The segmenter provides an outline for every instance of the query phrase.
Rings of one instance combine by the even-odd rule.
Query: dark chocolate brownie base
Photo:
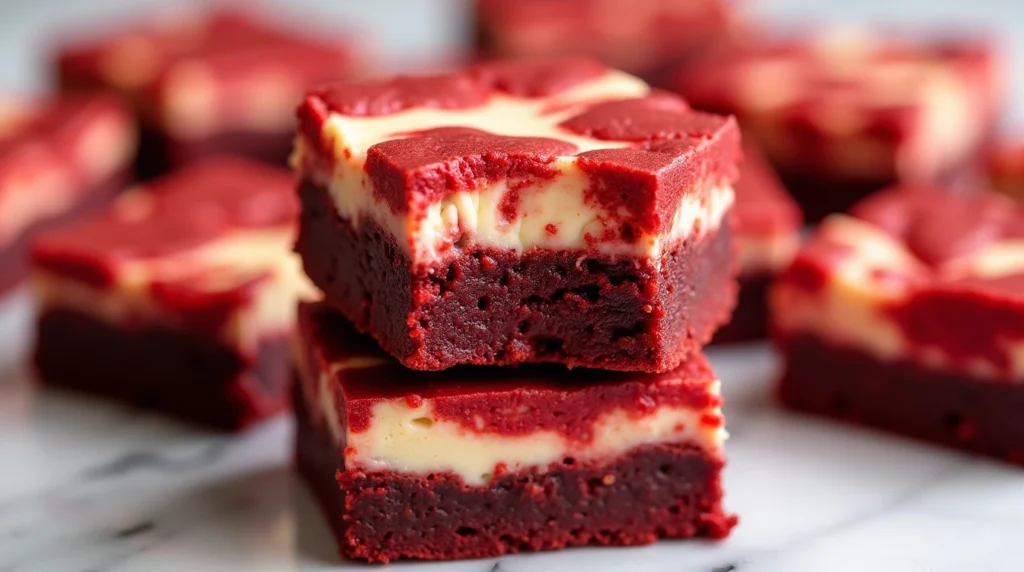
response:
[[[526,362],[556,362],[572,366],[634,371],[664,371],[672,369],[709,340],[718,326],[728,318],[735,302],[736,284],[730,228],[727,224],[697,243],[682,243],[665,255],[659,271],[651,263],[637,265],[634,260],[586,257],[580,252],[538,251],[522,257],[508,251],[468,251],[443,264],[413,269],[407,254],[373,220],[363,220],[356,226],[338,218],[326,192],[306,182],[301,185],[302,217],[296,249],[302,256],[305,270],[329,303],[338,308],[360,331],[373,335],[383,348],[412,369],[441,370],[458,364],[509,365]]]
[[[782,403],[793,409],[867,425],[1024,465],[1024,385],[974,379],[931,370],[909,362],[883,362],[859,350],[838,347],[810,336],[802,336],[786,340],[784,350],[786,368],[778,389]]]
[[[85,192],[82,200],[69,211],[54,217],[36,222],[24,230],[10,243],[0,246],[0,295],[2,295],[20,282],[25,275],[28,267],[27,253],[34,238],[44,232],[73,222],[98,211],[108,205],[115,195],[127,186],[129,178],[127,168],[114,174]]]
[[[287,160],[292,148],[294,135],[292,131],[280,133],[272,133],[252,131],[239,131],[220,133],[191,141],[170,139],[163,131],[150,127],[142,127],[140,135],[139,153],[136,164],[136,176],[142,180],[148,180],[203,158],[220,155],[233,155],[287,167]]]
[[[736,306],[730,321],[715,333],[712,344],[723,344],[747,342],[764,339],[767,335],[768,313],[766,299],[768,289],[775,275],[764,273],[749,275],[741,275],[739,281],[739,290]]]
[[[389,472],[342,472],[339,452],[325,429],[312,426],[302,396],[293,397],[298,421],[296,454],[299,472],[313,490],[337,538],[340,554],[346,558],[383,562],[405,558],[444,560],[495,556],[507,553],[555,549],[587,545],[646,545],[660,538],[725,538],[736,523],[736,517],[723,511],[720,475],[723,462],[697,448],[673,445],[644,446],[608,466],[580,464],[569,458],[543,473],[535,470],[501,476],[486,487],[468,487],[457,475],[437,474],[421,477]]]
[[[144,408],[157,410],[204,425],[226,430],[237,430],[285,409],[288,402],[290,344],[286,336],[265,340],[258,349],[256,362],[252,363],[232,349],[215,341],[168,328],[150,327],[133,330],[119,329],[78,311],[63,309],[44,310],[39,319],[34,364],[42,380],[48,384],[113,398]]]

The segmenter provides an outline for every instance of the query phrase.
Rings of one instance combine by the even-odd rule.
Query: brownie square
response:
[[[34,244],[31,266],[39,313],[34,363],[43,382],[107,396],[224,429],[239,429],[287,407],[288,351],[297,297],[314,295],[292,250],[298,208],[292,175],[282,169],[226,157],[199,162],[120,196],[107,211],[63,229],[44,234]]]
[[[12,97],[0,101],[0,295],[19,283],[26,271],[28,244],[41,232],[78,219],[104,206],[126,183],[137,138],[128,110],[113,98],[102,96],[77,96],[37,101]]]
[[[136,172],[145,179],[209,155],[232,154],[284,165],[291,150],[294,127],[294,108],[307,87],[346,76],[354,72],[357,59],[351,46],[334,39],[317,38],[314,32],[287,29],[263,14],[232,8],[193,10],[152,18],[97,37],[77,39],[60,47],[55,68],[63,91],[102,90],[117,92],[135,103],[143,136]]]
[[[856,205],[849,216],[835,214],[821,225],[774,287],[771,298],[774,340],[787,361],[779,390],[783,403],[795,409],[858,422],[1018,463],[1024,463],[1024,420],[1019,414],[1024,404],[1024,220],[1024,210],[1005,197],[990,193],[958,197],[911,187],[887,190]]]
[[[979,38],[916,38],[855,29],[824,29],[820,33],[782,37],[752,36],[738,45],[715,53],[675,75],[666,86],[684,96],[697,108],[736,115],[745,135],[760,144],[810,221],[816,221],[833,212],[841,212],[871,192],[898,182],[921,185],[956,185],[977,163],[981,149],[990,137],[1005,94],[1002,69],[993,45]]]
[[[741,18],[735,2],[727,0],[634,0],[630,2],[599,0],[476,0],[473,23],[477,53],[484,58],[524,58],[582,56],[595,58],[610,66],[652,80],[674,66],[690,60],[703,51],[739,32]]]
[[[308,275],[334,306],[409,368],[435,370],[462,363],[484,365],[548,362],[620,370],[664,371],[674,368],[710,338],[732,309],[735,291],[729,212],[740,151],[738,130],[732,119],[693,111],[675,96],[654,93],[640,80],[586,59],[490,63],[456,73],[334,85],[311,92],[299,110],[300,128],[294,164],[302,176],[302,218],[297,246]]]
[[[716,377],[700,354],[670,373],[652,374],[580,370],[569,372],[555,365],[502,368],[459,367],[441,373],[406,370],[326,304],[303,304],[299,311],[295,408],[298,420],[296,443],[298,469],[319,500],[345,558],[383,562],[404,558],[439,560],[470,558],[583,545],[629,545],[653,543],[657,538],[725,537],[737,520],[721,508],[724,426]]]

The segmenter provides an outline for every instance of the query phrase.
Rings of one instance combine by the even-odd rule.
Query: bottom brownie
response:
[[[15,286],[24,278],[28,265],[27,253],[32,242],[39,234],[82,218],[99,210],[109,204],[112,198],[124,188],[128,180],[128,169],[126,168],[81,193],[82,200],[65,212],[61,214],[33,223],[15,237],[11,243],[0,245],[0,295]]]
[[[715,334],[712,343],[718,344],[735,343],[762,340],[767,336],[768,313],[767,308],[767,295],[768,289],[774,278],[772,274],[761,273],[752,275],[741,275],[739,280],[740,286],[736,306],[730,321]]]
[[[34,363],[42,380],[48,384],[115,398],[142,407],[162,411],[193,422],[228,430],[240,429],[260,419],[284,410],[288,404],[287,390],[290,344],[286,336],[263,341],[257,350],[255,363],[233,349],[214,340],[163,327],[144,327],[128,330],[113,326],[80,312],[64,309],[47,309],[39,317]]]
[[[1024,463],[1024,385],[978,379],[932,370],[906,361],[884,362],[859,350],[840,347],[806,335],[786,339],[784,350],[786,368],[778,389],[781,402],[792,409],[855,422],[1017,463]]]
[[[501,475],[482,487],[467,486],[457,475],[432,473],[421,477],[390,472],[342,472],[338,453],[329,433],[311,424],[304,398],[293,396],[298,424],[296,439],[298,470],[315,494],[337,538],[340,553],[347,558],[386,562],[400,558],[447,559],[488,557],[513,552],[543,550],[586,545],[645,545],[662,538],[710,537],[724,538],[737,520],[722,511],[720,476],[723,463],[697,447],[665,444],[640,446],[613,463],[587,465],[568,458],[543,472],[535,470]]]

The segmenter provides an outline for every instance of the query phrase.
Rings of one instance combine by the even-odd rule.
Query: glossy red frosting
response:
[[[719,405],[720,397],[708,393],[707,384],[716,378],[707,361],[699,354],[675,370],[660,374],[630,373],[578,369],[571,372],[560,366],[524,366],[516,368],[458,367],[438,372],[415,371],[403,367],[379,348],[370,337],[359,334],[339,313],[322,304],[301,304],[299,314],[299,330],[312,376],[316,377],[336,363],[355,358],[380,359],[382,363],[369,367],[344,369],[334,374],[331,385],[340,419],[346,419],[349,430],[357,433],[369,429],[373,407],[382,401],[404,398],[412,408],[429,399],[437,419],[457,422],[468,431],[507,435],[525,435],[542,430],[559,432],[576,441],[586,442],[594,420],[603,413],[619,408],[638,418],[651,413],[659,406],[676,405],[708,410]],[[710,411],[704,423],[716,426],[721,423],[720,417]]]

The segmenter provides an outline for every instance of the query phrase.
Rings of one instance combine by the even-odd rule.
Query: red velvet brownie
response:
[[[476,48],[482,57],[499,58],[586,56],[598,59],[610,66],[650,79],[732,35],[740,20],[732,0],[634,0],[627,2],[616,0],[475,0]]]
[[[298,207],[294,195],[294,177],[283,169],[226,157],[201,161],[119,197],[106,213],[43,236],[35,243],[31,263],[40,312],[34,361],[41,378],[48,383],[113,397],[206,424],[234,430],[283,409],[287,406],[288,354],[297,297],[313,293],[292,250]]]
[[[384,562],[401,558],[434,559],[472,558],[581,545],[631,545],[652,543],[658,538],[725,537],[737,520],[722,509],[721,475],[725,434],[716,377],[700,353],[673,372],[654,374],[577,370],[570,373],[556,365],[497,368],[461,367],[442,372],[417,372],[404,368],[326,304],[302,304],[299,311],[296,396],[298,469],[317,497],[335,533],[343,557]]]
[[[1007,142],[996,144],[989,152],[987,158],[987,172],[989,184],[997,191],[1018,200],[1024,200],[1024,139],[1016,142]]]
[[[1003,95],[1001,74],[993,48],[981,42],[963,39],[926,41],[872,34],[862,30],[828,30],[808,37],[750,39],[747,43],[721,52],[681,72],[668,84],[696,107],[736,115],[745,134],[760,143],[811,221],[831,213],[843,211],[868,193],[898,181],[913,184],[950,183],[976,162],[979,151],[990,135]]]
[[[12,98],[0,100],[0,294],[17,284],[26,271],[26,252],[30,241],[38,233],[85,215],[105,205],[126,182],[136,141],[128,110],[111,98],[100,96],[86,96],[34,102]]]
[[[766,337],[768,323],[766,298],[769,285],[780,272],[787,268],[799,248],[802,218],[799,208],[787,192],[776,174],[756,147],[747,143],[744,147],[744,156],[739,178],[735,185],[736,203],[733,210],[733,216],[738,254],[740,288],[735,309],[730,322],[715,334],[714,343],[749,341]]]
[[[740,151],[738,130],[733,119],[693,111],[672,95],[652,94],[642,81],[585,59],[490,63],[458,73],[336,85],[311,92],[299,110],[300,128],[294,163],[304,178],[300,191],[303,208],[297,249],[313,282],[361,331],[370,333],[408,368],[434,370],[462,363],[482,365],[551,362],[619,370],[665,371],[673,368],[709,338],[733,307],[735,291],[730,228],[725,222],[733,200],[732,184]]]
[[[774,337],[787,362],[780,389],[782,402],[795,409],[851,420],[1024,464],[1024,301],[1024,209],[1004,197],[989,193],[959,197],[915,188],[887,190],[856,205],[849,216],[836,215],[825,220],[774,287],[771,298]]]
[[[65,46],[59,53],[57,65],[60,84],[64,90],[113,90],[126,96],[136,103],[143,134],[138,170],[146,178],[212,154],[234,154],[284,165],[294,136],[294,108],[307,87],[352,73],[355,59],[351,50],[335,41],[311,39],[308,33],[286,31],[261,16],[240,11],[223,9],[206,12],[186,12],[145,22],[95,39],[88,39]]]

